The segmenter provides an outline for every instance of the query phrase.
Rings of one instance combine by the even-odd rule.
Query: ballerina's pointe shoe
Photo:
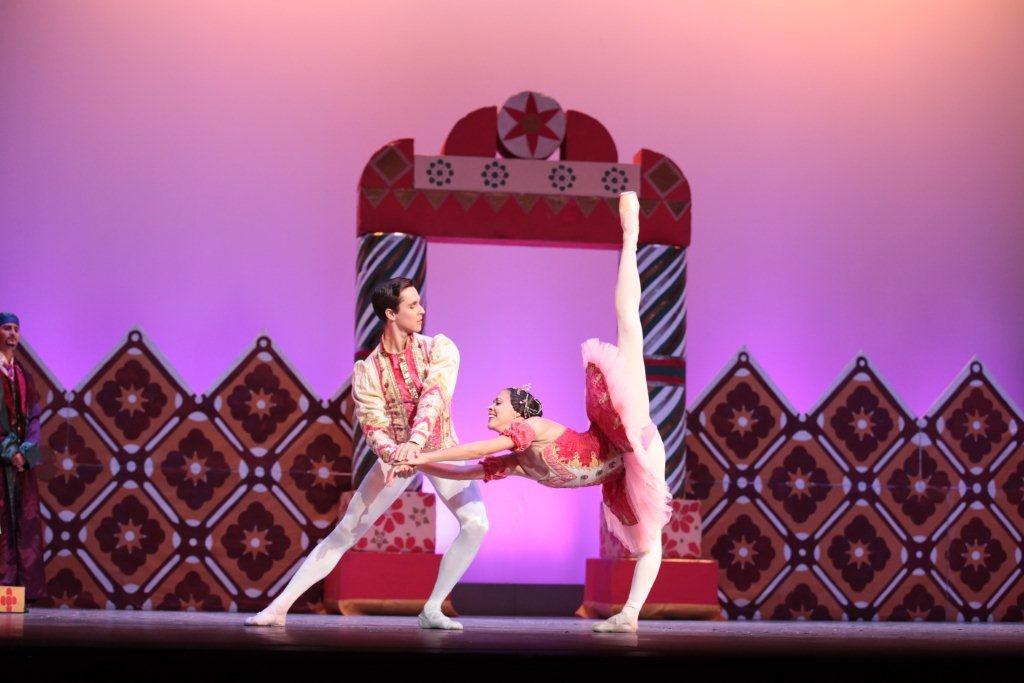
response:
[[[637,240],[639,232],[639,202],[635,192],[625,192],[620,195],[619,204],[620,222],[625,236],[632,239],[633,243]]]
[[[422,629],[460,630],[464,630],[462,624],[446,616],[439,610],[430,610],[424,609],[418,616],[418,620],[419,624]]]
[[[621,612],[605,620],[594,625],[593,631],[600,633],[636,633],[638,629],[638,623],[635,618],[631,618]]]
[[[285,626],[286,618],[286,613],[272,610],[269,607],[253,616],[246,618],[244,622],[246,626],[277,626],[281,627]]]

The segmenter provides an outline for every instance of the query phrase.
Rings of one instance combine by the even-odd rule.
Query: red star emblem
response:
[[[536,100],[532,92],[528,94],[524,110],[517,110],[507,106],[505,110],[517,123],[504,135],[503,140],[508,141],[519,137],[526,136],[529,150],[531,154],[535,154],[538,140],[541,137],[558,141],[558,136],[546,125],[560,110],[556,108],[538,113]]]

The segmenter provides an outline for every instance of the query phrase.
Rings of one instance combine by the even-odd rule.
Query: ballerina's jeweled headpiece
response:
[[[518,388],[510,387],[507,389],[510,394],[510,400],[513,410],[525,419],[536,416],[538,417],[543,415],[543,408],[542,403],[533,396],[531,392],[531,384],[527,383]]]

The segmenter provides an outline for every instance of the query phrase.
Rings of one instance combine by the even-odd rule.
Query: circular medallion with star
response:
[[[502,107],[498,116],[498,135],[503,151],[508,156],[526,159],[546,159],[559,147],[564,137],[566,128],[566,116],[559,104],[553,99],[536,92],[524,91],[509,98]]]

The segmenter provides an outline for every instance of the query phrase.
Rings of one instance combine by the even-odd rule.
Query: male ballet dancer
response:
[[[247,625],[283,627],[289,607],[312,585],[325,577],[341,558],[404,491],[411,479],[404,479],[386,486],[386,468],[420,453],[456,445],[458,440],[451,423],[451,403],[459,366],[459,351],[451,340],[440,334],[431,338],[421,334],[425,311],[414,283],[406,278],[395,278],[376,286],[371,298],[374,311],[384,324],[381,342],[364,361],[356,361],[351,388],[356,415],[371,450],[379,459],[358,487],[337,527],[312,550],[283,591],[263,611],[245,620]],[[447,479],[427,475],[440,498],[459,520],[460,532],[443,557],[435,587],[418,618],[421,628],[461,630],[463,625],[443,615],[440,606],[471,563],[489,526],[478,482]]]

